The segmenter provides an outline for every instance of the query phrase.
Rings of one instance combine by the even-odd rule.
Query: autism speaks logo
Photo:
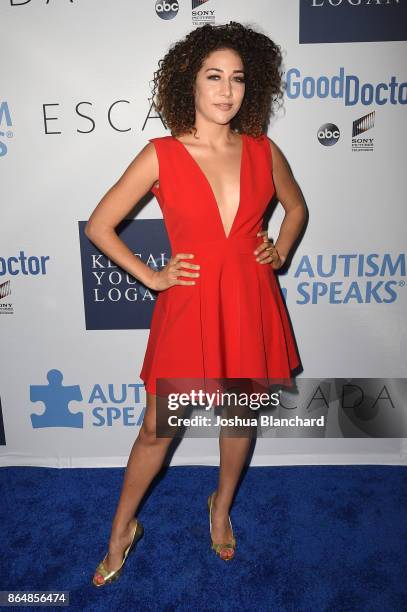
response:
[[[52,428],[57,427],[84,428],[84,419],[92,418],[90,425],[94,427],[111,427],[116,424],[123,426],[140,426],[143,420],[145,407],[139,410],[140,401],[140,388],[144,387],[144,384],[121,384],[117,390],[113,384],[107,384],[105,389],[102,384],[95,384],[88,395],[84,397],[79,384],[63,385],[63,373],[57,369],[50,369],[47,374],[48,384],[40,384],[30,385],[30,402],[42,402],[46,408],[42,414],[31,413],[32,428]],[[81,402],[80,411],[72,412],[69,406],[70,402]],[[74,411],[75,406],[71,406]]]
[[[296,301],[298,305],[319,304],[389,304],[394,303],[405,286],[406,266],[406,253],[394,254],[388,253],[380,254],[376,253],[360,254],[330,254],[306,255],[302,256],[293,273],[294,278],[298,279]],[[285,298],[287,290],[282,290]]]

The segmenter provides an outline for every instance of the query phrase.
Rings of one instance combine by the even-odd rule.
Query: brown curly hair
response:
[[[170,129],[173,137],[194,130],[195,114],[194,87],[196,76],[207,56],[214,50],[228,48],[237,52],[241,58],[245,73],[245,93],[241,107],[231,121],[231,129],[257,137],[267,130],[267,124],[271,116],[275,114],[274,107],[283,96],[284,90],[281,70],[282,58],[281,47],[273,42],[269,37],[249,27],[231,20],[228,24],[214,26],[206,24],[193,30],[182,39],[171,46],[165,56],[158,63],[159,68],[154,73],[154,84],[152,94],[155,107]]]

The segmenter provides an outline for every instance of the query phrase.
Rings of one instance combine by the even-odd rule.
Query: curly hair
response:
[[[273,42],[269,37],[237,22],[231,21],[227,24],[214,26],[206,24],[193,30],[182,39],[171,46],[165,56],[158,63],[159,68],[154,73],[154,84],[152,94],[155,107],[170,129],[173,137],[194,130],[195,114],[194,88],[196,76],[207,56],[214,50],[227,48],[236,51],[241,58],[245,73],[245,93],[241,107],[231,121],[231,130],[244,133],[257,137],[263,133],[271,116],[275,114],[275,104],[279,108],[279,100],[283,98],[284,88],[281,69],[282,59],[281,47]]]

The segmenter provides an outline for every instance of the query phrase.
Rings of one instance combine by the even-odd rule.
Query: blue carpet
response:
[[[144,499],[137,513],[145,528],[145,534],[131,554],[118,581],[97,590],[90,582],[94,569],[105,553],[114,511],[120,492],[124,469],[55,469],[28,467],[9,467],[0,469],[2,549],[0,564],[0,590],[70,590],[70,611],[197,611],[234,610],[244,611],[335,612],[401,612],[407,610],[407,468],[396,466],[319,466],[253,467],[246,470],[230,513],[237,541],[236,558],[229,562],[221,561],[210,548],[207,495],[216,488],[218,468],[202,466],[175,466],[164,468]]]

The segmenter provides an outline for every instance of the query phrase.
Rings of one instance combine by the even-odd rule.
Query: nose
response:
[[[231,96],[232,91],[232,87],[230,82],[228,79],[221,81],[221,93],[226,96],[229,97]]]

